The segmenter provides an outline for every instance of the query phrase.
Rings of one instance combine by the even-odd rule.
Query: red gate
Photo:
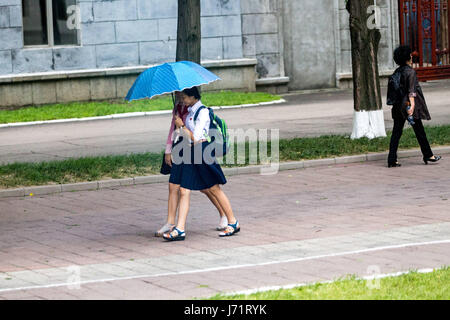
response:
[[[399,0],[401,43],[404,45],[409,45],[413,51],[413,66],[417,71],[419,80],[424,81],[428,80],[450,78],[450,48],[449,44],[450,36],[449,24],[450,16],[449,4],[450,0]]]

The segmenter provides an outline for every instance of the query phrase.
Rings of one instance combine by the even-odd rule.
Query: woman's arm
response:
[[[175,119],[176,111],[176,107],[174,107],[172,115],[173,115],[172,118],[169,132],[166,144],[164,159],[167,165],[172,166],[172,154],[171,156],[172,150],[173,138],[175,126]]]
[[[414,114],[415,104],[415,98],[413,97],[409,97],[410,108],[407,111],[408,115],[412,115]]]
[[[417,96],[416,87],[416,82],[417,76],[415,70],[411,69],[411,71],[407,73],[406,78],[406,83],[408,92],[408,96],[410,105],[410,109],[406,111],[409,115],[413,115],[415,106],[415,97]]]
[[[185,126],[181,118],[177,116],[175,116],[175,124],[176,128],[178,128],[182,127],[181,132],[184,135],[182,136],[187,136],[190,140],[195,142],[193,133],[188,129]]]
[[[170,154],[172,150],[173,135],[175,127],[175,124],[174,117],[172,117],[170,128],[166,144],[165,154]]]
[[[205,132],[205,128],[209,128],[209,122],[210,122],[208,109],[203,109],[205,110],[201,110],[195,123],[194,133],[185,127],[183,122],[181,118],[177,117],[175,119],[175,124],[177,128],[182,126],[182,133],[186,135],[195,143],[197,143],[202,140],[205,139],[204,132]]]
[[[185,126],[183,126],[182,129],[182,133],[186,136],[192,141],[196,142],[194,138],[194,134]]]

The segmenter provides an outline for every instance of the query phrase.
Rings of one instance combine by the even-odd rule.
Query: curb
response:
[[[17,197],[21,197],[33,195],[45,195],[57,193],[106,189],[117,187],[134,185],[160,183],[164,183],[169,181],[169,176],[165,175],[150,175],[131,178],[105,180],[68,184],[50,185],[0,190],[0,198]],[[372,161],[378,161],[387,159],[388,153],[384,152],[381,153],[374,153],[358,155],[312,160],[284,162],[279,163],[277,170],[281,171],[344,164],[356,163]],[[231,176],[245,174],[273,174],[266,165],[251,166],[230,168],[223,168],[223,171],[226,176]],[[420,149],[408,150],[398,151],[398,158],[404,158],[422,156]],[[450,154],[450,146],[432,148],[436,153],[443,154]]]
[[[27,126],[47,124],[67,123],[80,122],[100,120],[105,120],[125,118],[139,117],[161,115],[167,114],[171,114],[173,110],[162,110],[160,111],[136,112],[115,114],[103,116],[94,117],[76,118],[65,119],[49,120],[42,121],[22,122],[0,124],[0,128],[20,127]],[[254,107],[269,106],[286,102],[287,101],[283,99],[275,100],[276,101],[263,102],[255,104],[248,104],[228,106],[216,106],[210,107],[214,110],[231,109]]]

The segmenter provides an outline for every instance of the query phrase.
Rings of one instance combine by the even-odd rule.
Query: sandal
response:
[[[388,168],[395,167],[401,167],[401,164],[398,162],[394,162],[392,163],[388,163]]]
[[[157,231],[155,233],[155,237],[162,237],[164,233],[171,232],[174,228],[175,226],[176,225],[167,223]]]
[[[220,238],[221,237],[225,237],[234,235],[234,234],[239,232],[240,230],[239,222],[237,221],[233,224],[227,224],[229,225],[225,228],[224,232],[219,233]]]
[[[167,241],[181,241],[185,240],[185,231],[181,231],[175,227],[170,233],[165,233],[163,234],[163,238]]]

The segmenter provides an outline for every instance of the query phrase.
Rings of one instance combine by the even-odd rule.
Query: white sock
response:
[[[220,218],[219,226],[222,228],[223,228],[227,227],[228,223],[227,217],[225,215]]]
[[[158,230],[158,232],[163,233],[167,232],[171,230],[171,227],[175,226],[172,224],[167,223],[162,227],[160,227],[162,228]]]

